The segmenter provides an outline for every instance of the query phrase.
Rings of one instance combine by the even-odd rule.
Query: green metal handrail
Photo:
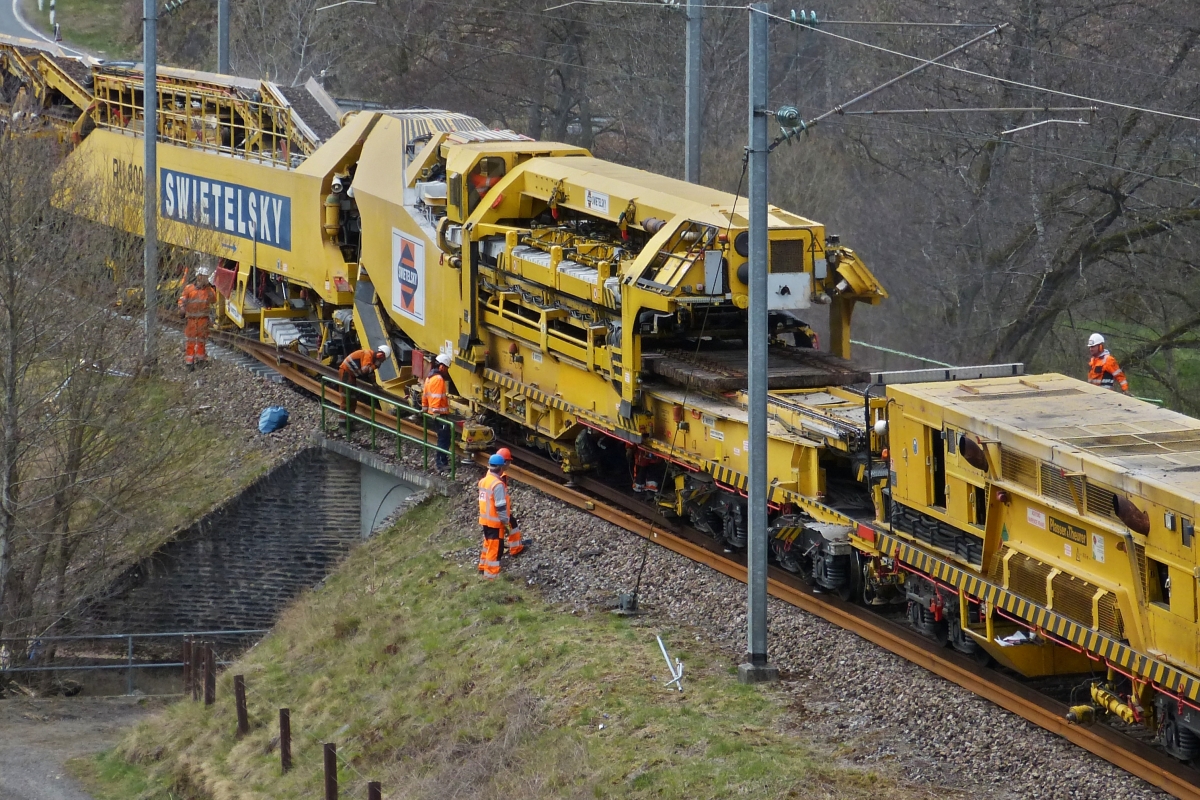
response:
[[[371,448],[375,449],[377,443],[376,430],[386,431],[396,437],[396,455],[399,460],[403,454],[403,442],[409,442],[419,445],[422,450],[424,470],[429,470],[429,451],[445,454],[449,457],[450,479],[454,480],[456,473],[456,454],[454,424],[443,416],[429,414],[402,402],[393,396],[387,396],[326,376],[320,376],[320,400],[322,432],[327,433],[327,410],[343,416],[345,420],[347,441],[350,439],[353,422],[358,421],[369,426],[371,434]],[[450,448],[444,449],[427,441],[431,422],[450,426]],[[380,423],[376,419],[376,401],[393,405],[397,408],[395,429]],[[405,414],[421,416],[422,433],[420,438],[401,432],[401,417]],[[358,397],[351,403],[351,392],[370,399],[370,417],[362,416],[356,412]],[[342,391],[338,393],[345,404],[344,408],[328,400],[326,394],[326,385],[341,387]]]

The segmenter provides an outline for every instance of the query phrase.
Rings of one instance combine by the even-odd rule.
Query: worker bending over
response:
[[[489,458],[488,471],[478,483],[479,520],[482,530],[483,540],[478,568],[487,579],[495,578],[500,572],[500,553],[501,541],[511,522],[508,507],[507,493],[503,477],[505,463],[502,455],[494,454]]]
[[[1119,386],[1122,393],[1128,393],[1129,389],[1128,383],[1125,375],[1117,361],[1106,348],[1104,337],[1098,333],[1093,333],[1089,338],[1088,343],[1090,358],[1088,379],[1089,383],[1114,390]]]
[[[374,351],[362,349],[353,352],[344,359],[339,368],[339,377],[342,382],[357,386],[358,379],[370,377],[377,369],[391,354],[391,348],[387,345],[383,345]]]
[[[449,375],[448,368],[451,362],[450,356],[443,353],[436,357],[436,368],[424,381],[422,395],[422,411],[436,418],[433,424],[437,435],[437,448],[435,463],[438,470],[448,469],[452,430],[452,424],[448,418],[450,414],[449,398]]]
[[[510,523],[506,543],[506,548],[509,555],[515,556],[524,551],[526,543],[521,532],[519,523],[512,511],[511,498],[509,490],[509,479],[506,470],[512,462],[512,455],[510,450],[504,446],[497,450],[497,454],[503,459],[505,470],[500,476],[505,486],[506,494],[510,499],[509,510]]]
[[[344,391],[344,410],[348,413],[353,412],[354,408],[351,388],[356,386],[360,378],[369,378],[392,353],[390,346],[385,344],[373,351],[365,349],[357,350],[346,356],[339,367],[339,379],[347,385]]]
[[[218,298],[216,290],[210,285],[207,268],[198,268],[192,282],[186,285],[181,294],[178,303],[180,314],[186,319],[184,332],[185,342],[185,363],[188,371],[194,371],[196,364],[205,364],[207,360],[206,347],[210,325],[215,313],[214,307]]]

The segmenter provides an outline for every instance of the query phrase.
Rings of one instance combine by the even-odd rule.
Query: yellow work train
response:
[[[381,389],[403,398],[435,353],[451,356],[455,411],[554,457],[566,472],[589,471],[652,492],[650,503],[736,549],[746,541],[747,210],[739,197],[594,158],[583,148],[492,130],[470,116],[428,109],[342,113],[318,85],[296,87],[165,68],[159,77],[158,176],[161,239],[220,258],[217,280],[228,325],[334,364],[354,347],[391,344],[392,355],[377,374]],[[905,602],[916,627],[960,649],[1031,675],[1091,673],[1088,702],[1071,711],[1080,722],[1102,712],[1155,728],[1169,752],[1187,760],[1200,754],[1200,664],[1198,660],[1194,531],[1200,487],[1200,423],[1059,375],[1024,376],[1019,364],[874,374],[850,362],[850,321],[856,303],[880,303],[888,294],[855,253],[815,222],[771,208],[769,257],[771,550],[776,562],[824,588],[867,603]],[[80,62],[24,42],[0,42],[0,66],[24,92],[0,103],[10,128],[31,131],[30,104],[41,110],[38,124],[73,144],[62,168],[110,199],[80,212],[141,234],[141,74],[137,65]],[[804,318],[823,305],[830,321],[822,350]]]

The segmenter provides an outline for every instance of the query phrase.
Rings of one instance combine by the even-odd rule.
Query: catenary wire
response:
[[[968,130],[964,131],[944,128],[934,128],[890,119],[886,121],[879,119],[874,128],[886,130],[888,124],[898,125],[924,131],[947,138],[978,138],[995,140],[996,136],[994,132]],[[1062,153],[1090,154],[1100,157],[1107,155],[1112,155],[1112,151],[1101,147],[1083,147],[1063,145],[1047,145],[1042,148],[1049,153],[1057,154]],[[1141,159],[1146,165],[1154,165],[1176,163],[1192,167],[1200,166],[1200,161],[1180,156],[1170,156],[1151,159]],[[831,119],[821,124],[828,126],[849,126],[850,119]],[[873,115],[868,112],[848,112],[842,117],[868,117]],[[822,106],[800,105],[799,108],[811,111],[823,110]],[[1001,141],[1015,143],[1007,139]]]
[[[914,27],[969,28],[986,28],[993,27],[994,23],[970,23],[956,22],[952,23],[932,22],[900,21],[840,20],[820,20],[818,24],[860,25],[869,26]],[[687,11],[683,0],[671,5],[664,2],[647,2],[643,0],[570,0],[544,9],[542,13],[576,5],[601,6],[611,5],[624,6],[637,6],[667,10]],[[704,9],[731,10],[748,10],[748,5],[699,4],[695,6]]]
[[[1196,81],[1184,77],[1167,75],[1108,62],[1076,56],[1071,56],[1031,47],[1009,43],[1005,46],[1013,49],[1026,51],[1032,54],[1056,59],[1073,61],[1149,77],[1186,84],[1194,88]]]
[[[1191,189],[1200,189],[1200,183],[1191,182],[1097,161],[1077,156],[1072,156],[1060,151],[1028,144],[1009,139],[1001,139],[994,135],[980,132],[954,132],[941,129],[896,122],[891,124],[922,131],[937,136],[953,139],[967,139],[986,142],[997,142],[1008,145],[1106,169],[1182,186]],[[871,127],[886,129],[887,124],[878,124]]]
[[[1141,113],[1200,123],[1200,118],[1174,112],[1142,107],[1039,86],[968,69],[940,62],[930,62],[934,66],[1032,91],[1042,92]],[[926,59],[834,33],[769,12],[761,11],[767,17],[863,47],[918,62],[926,62]]]

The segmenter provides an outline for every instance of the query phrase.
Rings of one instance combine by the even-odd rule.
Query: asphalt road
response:
[[[21,0],[0,0],[0,34],[42,41],[44,43],[55,44],[31,26],[25,25],[17,12],[17,5]],[[62,47],[69,54],[79,54],[81,52],[70,48]]]
[[[80,789],[63,767],[67,760],[113,747],[126,729],[150,710],[128,698],[58,698],[36,699],[9,698],[0,700],[0,798],[7,800],[94,800],[91,796]]]

